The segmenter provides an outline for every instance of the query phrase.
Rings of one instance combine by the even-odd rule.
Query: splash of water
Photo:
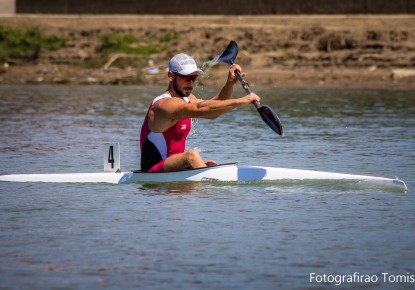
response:
[[[207,72],[209,69],[210,68],[217,64],[218,63],[217,59],[218,61],[219,56],[216,56],[214,59],[206,61],[203,62],[200,68],[204,73],[208,73]]]

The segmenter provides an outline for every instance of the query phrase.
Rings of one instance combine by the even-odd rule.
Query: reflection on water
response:
[[[43,115],[47,114],[56,115],[78,115],[105,116],[134,114],[141,114],[146,110],[148,105],[146,101],[150,101],[156,89],[147,89],[143,87],[126,87],[121,90],[117,90],[117,87],[92,86],[9,86],[1,86],[1,97],[2,106],[0,109],[0,116],[4,117],[18,114],[21,115]]]
[[[149,195],[167,194],[176,195],[189,194],[193,194],[197,192],[200,193],[201,189],[203,189],[202,184],[197,182],[179,182],[173,183],[174,182],[170,183],[146,184],[142,184],[138,187],[140,194]]]

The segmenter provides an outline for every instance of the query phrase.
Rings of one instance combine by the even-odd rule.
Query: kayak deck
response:
[[[57,174],[22,174],[6,175],[0,176],[0,181],[19,182],[43,182],[76,183],[110,183],[115,184],[138,183],[184,182],[210,182],[214,181],[225,182],[252,182],[271,181],[294,180],[352,180],[371,184],[382,187],[399,189],[407,191],[406,185],[402,180],[360,175],[336,173],[308,170],[253,166],[240,166],[235,163],[229,163],[216,166],[175,172],[155,173],[148,173],[139,171],[112,173],[79,173]]]

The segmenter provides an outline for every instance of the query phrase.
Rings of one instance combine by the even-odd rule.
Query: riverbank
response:
[[[0,17],[0,26],[19,28],[37,27],[45,35],[57,35],[66,39],[65,47],[52,51],[41,50],[37,58],[32,60],[12,59],[3,63],[0,69],[0,84],[44,83],[89,84],[119,84],[166,85],[165,65],[174,54],[181,52],[192,54],[199,64],[212,58],[223,51],[230,40],[236,40],[240,47],[237,62],[242,65],[252,86],[281,87],[395,88],[415,89],[415,16],[405,15],[379,16],[375,15],[341,16],[213,16],[111,15],[97,16],[53,15],[19,15],[10,17]],[[105,54],[101,51],[103,35],[125,35],[135,37],[130,47],[151,48],[139,53],[114,50]],[[226,66],[217,65],[209,69],[205,77],[199,81],[210,86],[221,86],[225,80]],[[154,62],[155,68],[148,70],[147,64],[150,59]]]

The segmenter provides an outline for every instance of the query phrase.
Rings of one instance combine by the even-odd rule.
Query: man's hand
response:
[[[242,104],[249,104],[255,101],[259,103],[260,103],[260,97],[254,93],[251,93],[247,95],[246,96],[239,99]]]
[[[230,66],[228,76],[227,82],[232,84],[236,84],[234,83],[238,82],[238,79],[235,73],[236,69],[237,70],[241,73],[242,77],[245,77],[246,74],[244,73],[242,73],[242,69],[238,64],[234,64]]]

